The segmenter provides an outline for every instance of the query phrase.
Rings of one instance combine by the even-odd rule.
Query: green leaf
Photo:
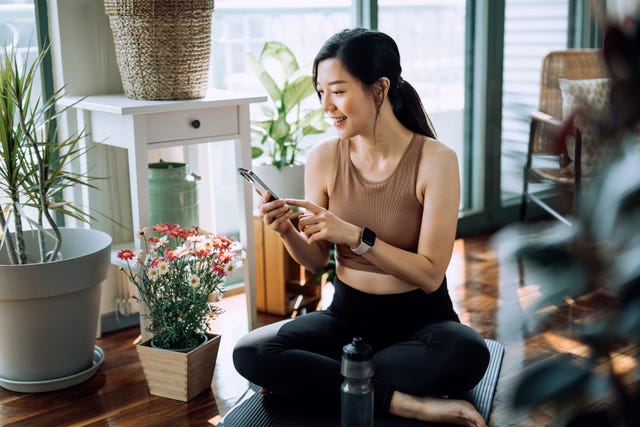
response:
[[[252,159],[255,159],[263,155],[264,151],[262,148],[254,146],[252,146],[251,149],[251,153]]]
[[[610,284],[613,289],[619,292],[621,291],[625,294],[640,294],[640,235],[636,234],[633,239],[626,248],[621,248],[613,262],[612,269],[612,279]]]
[[[625,302],[619,313],[615,322],[616,324],[616,331],[624,337],[626,337],[637,343],[640,342],[640,295],[637,295],[630,301]]]
[[[260,57],[260,61],[263,65],[271,59],[275,60],[283,68],[284,74],[284,80],[287,81],[299,70],[299,66],[295,57],[291,50],[283,43],[274,41],[265,43]]]
[[[283,97],[282,102],[284,110],[287,114],[294,108],[298,106],[303,100],[315,93],[315,88],[312,82],[312,78],[309,76],[303,75],[285,86],[283,93]]]
[[[257,61],[251,53],[247,53],[245,56],[245,60],[253,72],[259,79],[266,90],[270,98],[275,102],[279,101],[282,95],[280,89],[273,78],[266,70],[261,63]]]
[[[255,120],[250,124],[255,127],[259,129],[263,130],[268,133],[272,128],[274,123],[274,120]]]
[[[536,406],[563,397],[574,396],[582,390],[592,375],[590,370],[577,364],[573,357],[567,354],[562,354],[557,358],[545,361],[525,371],[520,377],[516,386],[512,403],[515,408],[524,408]]]
[[[266,117],[270,118],[274,118],[276,116],[276,112],[275,112],[273,107],[269,105],[262,103],[260,106],[261,113]]]
[[[628,228],[619,223],[620,218],[631,211],[640,209],[640,196],[638,192],[640,185],[640,153],[638,149],[632,150],[628,149],[622,158],[612,164],[598,179],[592,188],[592,192],[588,192],[581,205],[581,212],[588,222],[590,230],[598,241],[610,241],[612,237],[625,239],[629,236],[627,232]]]
[[[273,123],[271,130],[271,137],[277,142],[287,137],[291,128],[289,124],[288,124],[284,115],[280,115]]]
[[[326,131],[331,126],[326,120],[325,114],[322,108],[318,108],[320,109],[313,110],[309,112],[300,120],[299,125],[303,130],[303,135],[322,133]]]

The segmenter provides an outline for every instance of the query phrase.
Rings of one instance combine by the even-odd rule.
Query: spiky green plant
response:
[[[87,152],[82,144],[83,132],[71,135],[65,139],[57,139],[57,120],[69,107],[56,110],[56,105],[62,94],[60,90],[45,100],[35,94],[34,84],[39,77],[39,68],[46,54],[46,50],[37,55],[33,61],[26,60],[20,65],[16,52],[5,46],[0,61],[0,192],[0,250],[6,250],[11,264],[24,264],[37,261],[27,258],[24,236],[25,228],[37,230],[39,263],[58,259],[62,237],[54,216],[58,212],[85,222],[91,217],[79,207],[61,197],[64,189],[80,185],[93,187],[90,183],[91,177],[72,171],[71,165]],[[45,233],[54,236],[54,244],[52,248],[45,247]],[[9,232],[10,222],[14,227],[14,233]]]
[[[261,156],[265,153],[264,147],[272,165],[280,169],[284,166],[295,164],[297,155],[301,150],[300,143],[303,137],[310,134],[317,134],[325,132],[329,126],[325,119],[323,110],[319,108],[311,110],[302,110],[301,102],[316,92],[312,77],[301,70],[295,57],[287,46],[279,42],[272,41],[265,43],[259,58],[250,53],[245,54],[247,64],[260,81],[266,90],[270,99],[268,105],[263,104],[262,109],[265,119],[252,121],[252,132],[260,136],[260,145],[253,147],[252,153],[254,158]]]

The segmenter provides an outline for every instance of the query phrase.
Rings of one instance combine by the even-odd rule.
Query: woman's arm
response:
[[[317,272],[326,266],[329,261],[329,242],[325,241],[308,242],[304,234],[295,229],[289,219],[291,212],[287,207],[284,200],[267,203],[264,199],[260,209],[263,220],[273,229],[279,233],[287,250],[294,260],[312,272]],[[328,206],[328,196],[327,192],[333,178],[333,169],[326,165],[333,165],[336,140],[325,142],[314,147],[309,154],[305,168],[305,198],[315,205],[323,207]]]

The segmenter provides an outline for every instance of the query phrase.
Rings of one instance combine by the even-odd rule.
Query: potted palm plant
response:
[[[252,121],[252,132],[259,137],[259,142],[253,146],[254,167],[259,175],[272,187],[275,192],[287,197],[303,197],[304,165],[300,160],[299,156],[304,150],[301,144],[307,135],[324,133],[329,127],[322,108],[310,109],[302,108],[303,101],[316,93],[315,85],[310,74],[306,74],[300,67],[294,55],[286,45],[280,42],[271,41],[264,44],[259,58],[248,52],[245,57],[248,66],[258,78],[267,92],[269,100],[267,104],[262,104],[262,119]]]
[[[46,51],[21,66],[16,53],[5,48],[0,64],[0,385],[10,390],[32,392],[60,389],[80,382],[93,375],[103,358],[102,350],[95,345],[100,303],[100,284],[106,277],[110,260],[111,237],[101,231],[60,227],[54,215],[59,214],[86,221],[91,217],[80,208],[62,197],[63,190],[77,186],[90,185],[90,178],[72,171],[71,165],[85,154],[81,144],[83,135],[75,134],[65,139],[57,139],[56,119],[66,110],[55,111],[60,92],[43,101],[32,89]]]

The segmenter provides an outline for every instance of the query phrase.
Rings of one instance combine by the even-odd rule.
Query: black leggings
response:
[[[484,340],[477,332],[459,322],[456,314],[451,310],[445,280],[443,284],[449,307],[432,307],[431,295],[419,290],[400,294],[374,295],[358,291],[335,279],[335,295],[328,310],[314,312],[286,321],[253,330],[241,339],[234,348],[233,359],[237,371],[251,382],[278,394],[313,402],[332,408],[339,407],[341,382],[340,367],[342,348],[356,336],[362,337],[374,350],[374,402],[376,413],[388,414],[392,394],[396,390],[416,396],[439,395],[455,396],[475,386],[483,376],[489,361],[489,353]],[[433,319],[435,311],[438,318]]]

